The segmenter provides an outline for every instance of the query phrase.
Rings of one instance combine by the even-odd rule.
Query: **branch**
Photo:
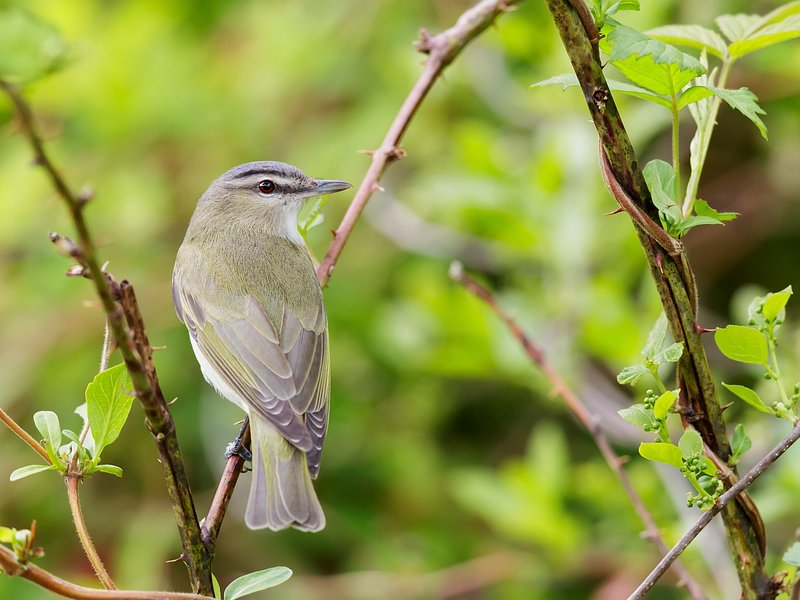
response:
[[[14,104],[23,130],[33,150],[36,163],[45,170],[53,186],[68,208],[78,235],[79,247],[75,249],[75,257],[82,267],[79,271],[92,280],[106,316],[108,325],[113,334],[129,373],[137,397],[144,411],[146,423],[156,442],[183,548],[183,557],[187,565],[193,590],[211,595],[213,591],[211,580],[209,556],[200,537],[200,530],[172,419],[156,378],[149,347],[141,342],[146,341],[144,329],[132,289],[126,281],[116,287],[114,280],[101,269],[83,212],[90,198],[88,194],[77,195],[72,192],[62,175],[49,158],[35,124],[32,111],[20,92],[10,83],[0,80],[0,86]],[[116,303],[118,295],[129,295],[127,311]],[[132,322],[138,326],[132,339],[128,326]],[[59,242],[59,236],[52,236],[53,242]]]
[[[628,600],[637,600],[643,598],[646,593],[656,582],[676,559],[723,508],[740,494],[748,487],[793,444],[800,438],[800,422],[791,430],[791,432],[735,484],[720,497],[712,509],[701,516],[698,520],[663,558],[653,570],[630,596]],[[770,597],[777,593],[779,585],[771,580],[772,588]]]
[[[658,222],[658,211],[652,202],[637,158],[603,74],[597,47],[592,41],[596,28],[586,27],[580,17],[579,9],[584,9],[583,0],[547,0],[547,4],[578,79],[599,137],[602,151],[604,176],[615,183],[611,187],[618,201],[624,206],[626,199],[641,210],[641,219],[634,219],[636,232],[647,258],[674,340],[683,344],[684,352],[678,364],[678,386],[681,390],[679,406],[685,427],[691,425],[699,432],[706,445],[723,460],[728,460],[731,451],[715,387],[696,323],[697,297],[693,274],[685,254],[665,251],[659,241],[669,246],[668,240],[654,234],[643,217],[648,216],[655,226]],[[764,570],[765,534],[762,520],[754,505],[743,496],[740,501],[724,506],[723,515],[732,557],[736,565],[745,600],[759,597],[771,588]],[[626,198],[619,196],[617,190],[623,190]]]
[[[14,421],[12,417],[1,408],[0,409],[0,420],[13,432],[27,444],[45,460],[48,464],[52,464],[50,458],[45,450],[38,441],[29,434],[18,424]]]
[[[323,260],[317,269],[317,278],[323,288],[328,284],[336,263],[350,235],[373,192],[380,190],[379,180],[388,166],[405,155],[405,151],[398,146],[410,123],[429,91],[445,69],[468,43],[491,25],[499,15],[510,10],[523,0],[483,0],[460,15],[454,26],[434,36],[430,36],[425,30],[421,30],[419,39],[416,44],[417,50],[428,55],[423,71],[409,93],[391,124],[379,148],[371,152],[372,162],[339,226],[333,233],[334,237]],[[212,552],[231,495],[245,461],[237,455],[233,455],[228,460],[208,514],[203,521],[203,539]]]
[[[553,387],[553,394],[560,396],[574,415],[592,436],[605,461],[618,478],[624,490],[646,530],[645,537],[651,540],[661,554],[667,553],[667,547],[653,518],[622,468],[622,460],[614,451],[596,418],[574,392],[546,360],[543,352],[522,330],[516,322],[497,302],[493,294],[464,271],[461,263],[455,262],[450,267],[451,278],[481,300],[503,321],[534,364],[538,366]],[[707,598],[701,587],[680,563],[674,563],[673,569],[687,589],[692,598],[699,600]]]
[[[4,546],[0,545],[0,569],[10,576],[20,576],[42,587],[62,596],[79,600],[208,600],[207,596],[189,593],[156,591],[112,590],[102,590],[80,586],[64,580],[33,564],[21,564],[13,552]]]

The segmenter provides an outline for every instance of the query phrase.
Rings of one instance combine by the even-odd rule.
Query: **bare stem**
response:
[[[389,165],[406,154],[398,145],[427,94],[444,70],[470,41],[489,27],[501,13],[509,11],[523,0],[482,0],[462,14],[452,27],[434,36],[422,30],[416,46],[419,51],[428,55],[423,71],[406,98],[391,124],[379,148],[371,152],[372,162],[338,228],[323,260],[317,269],[317,278],[323,288],[328,284],[336,263],[363,210],[374,192],[381,189],[379,183],[381,176]],[[245,461],[239,455],[233,455],[228,460],[208,514],[203,522],[203,538],[208,548],[213,548],[228,502]]]
[[[98,578],[106,589],[113,590],[117,588],[111,579],[98,553],[88,532],[81,508],[78,487],[81,479],[80,475],[73,473],[69,473],[65,478],[67,488],[69,503],[77,533],[83,548]]]
[[[157,591],[113,590],[102,590],[80,586],[64,580],[33,564],[21,564],[13,552],[4,546],[0,545],[0,569],[10,576],[19,576],[61,596],[78,600],[208,600],[207,596],[189,593]]]
[[[50,458],[45,450],[38,441],[29,434],[18,424],[0,407],[0,420],[13,432],[43,458],[48,464],[52,464]]]
[[[640,600],[647,593],[677,558],[722,509],[748,487],[793,444],[800,438],[800,423],[795,425],[791,432],[735,484],[722,495],[712,509],[702,515],[698,520],[663,558],[653,570],[629,597],[629,600]]]
[[[650,540],[661,554],[667,553],[667,548],[654,519],[622,468],[622,459],[616,454],[594,415],[547,361],[543,352],[529,336],[525,334],[516,322],[497,302],[491,291],[482,285],[464,271],[462,265],[456,262],[452,264],[450,270],[451,278],[485,303],[505,324],[531,360],[543,373],[552,386],[554,394],[560,396],[570,410],[592,436],[601,454],[618,479],[646,530],[645,536]],[[707,598],[700,585],[681,564],[676,562],[673,566],[674,571],[685,585],[692,598],[699,600]]]

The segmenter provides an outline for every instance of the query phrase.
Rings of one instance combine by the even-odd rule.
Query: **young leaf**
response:
[[[751,29],[759,24],[762,18],[760,15],[739,14],[734,15],[720,15],[715,20],[717,25],[725,36],[732,42],[736,42],[745,39]]]
[[[800,542],[795,542],[784,554],[782,558],[783,562],[796,567],[800,567]]]
[[[715,464],[704,455],[702,458],[703,467],[702,468],[702,472],[708,475],[712,476],[717,473],[717,468]]]
[[[664,161],[656,159],[648,162],[643,171],[644,177],[651,194],[653,202],[662,214],[667,225],[670,226],[681,221],[681,211],[675,200],[675,174],[672,166]]]
[[[656,400],[653,408],[653,412],[656,418],[663,420],[667,415],[669,411],[677,400],[678,396],[677,390],[672,391],[666,391]]]
[[[110,464],[101,464],[94,467],[94,471],[104,472],[121,478],[123,475],[123,469],[118,466]]]
[[[664,312],[662,311],[657,319],[648,335],[647,341],[641,353],[645,359],[651,359],[663,349],[667,338],[667,320]]]
[[[651,359],[652,361],[658,365],[677,362],[683,354],[683,342],[676,342],[667,347],[661,352]]]
[[[11,544],[15,541],[16,529],[0,526],[0,543]]]
[[[643,458],[672,465],[678,468],[682,468],[682,453],[679,447],[671,443],[659,442],[642,442],[639,447],[639,453]]]
[[[679,222],[675,227],[675,232],[678,237],[685,235],[688,231],[697,226],[704,225],[722,225],[723,223],[719,220],[713,217],[707,216],[690,216]]]
[[[722,59],[727,56],[727,45],[723,39],[717,32],[698,25],[668,25],[649,30],[645,33],[651,36],[673,45],[690,47],[703,50]]]
[[[775,411],[764,403],[755,391],[745,386],[732,384],[727,384],[722,381],[722,385],[738,397],[760,411],[767,414],[775,415]]]
[[[19,468],[12,472],[9,478],[12,482],[38,473],[50,470],[56,470],[53,465],[38,465],[30,465]]]
[[[779,22],[771,24],[759,29],[754,33],[749,35],[744,39],[734,42],[729,47],[730,57],[737,58],[756,51],[779,43],[785,41],[800,37],[800,15],[793,15]]]
[[[740,112],[754,123],[759,130],[764,140],[768,139],[767,129],[765,125],[758,115],[766,114],[764,110],[757,104],[757,98],[748,88],[744,87],[736,89],[728,89],[710,86],[709,88],[720,98],[726,102],[730,107]]]
[[[218,580],[215,575],[211,572],[213,590],[214,594],[214,598],[217,600],[222,600],[222,593],[220,585]]]
[[[678,445],[684,458],[688,459],[702,454],[703,450],[703,442],[699,433],[693,429],[686,429],[680,439]]]
[[[611,79],[607,79],[609,89],[613,92],[618,92],[650,101],[668,108],[672,107],[671,101],[668,99],[642,87],[625,82]],[[578,87],[579,85],[576,75],[573,73],[568,73],[555,76],[539,82],[532,84],[530,88],[552,85],[561,85],[562,91],[572,87]]]
[[[617,376],[617,380],[619,384],[624,385],[628,384],[633,385],[644,375],[650,372],[644,364],[636,364],[625,367]]]
[[[643,404],[636,404],[629,407],[619,410],[618,413],[623,420],[643,430],[650,429],[655,425],[653,421],[653,412],[645,407]]]
[[[711,207],[707,202],[701,199],[696,199],[694,205],[695,213],[699,216],[705,216],[710,217],[722,222],[734,220],[739,214],[735,212],[720,212]]]
[[[126,390],[128,383],[128,376],[123,362],[96,375],[91,383],[87,386],[86,393],[87,410],[89,422],[96,446],[95,453],[95,461],[99,458],[103,449],[116,440],[127,418],[134,398]]]
[[[688,88],[680,94],[677,106],[679,111],[688,105],[694,103],[701,101],[706,98],[713,96],[715,94],[706,87],[697,85]]]
[[[735,325],[730,325],[715,331],[715,341],[721,352],[730,359],[740,362],[754,364],[766,364],[768,351],[766,339],[759,331],[750,327]]]
[[[743,425],[740,422],[735,428],[731,443],[733,453],[729,462],[732,464],[738,463],[740,457],[750,449],[752,445],[752,442],[745,432]]]
[[[225,590],[224,595],[224,600],[236,600],[243,597],[278,585],[289,579],[292,575],[292,571],[288,567],[279,566],[247,574],[238,578],[229,584]]]
[[[58,416],[53,411],[39,411],[34,414],[34,424],[46,442],[45,449],[53,464],[61,465],[61,459],[57,454],[62,442],[62,435]]]
[[[784,309],[789,299],[793,292],[791,285],[779,292],[769,294],[763,304],[762,314],[767,321],[772,321],[784,314]]]

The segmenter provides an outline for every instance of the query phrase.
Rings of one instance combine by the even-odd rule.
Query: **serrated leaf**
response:
[[[682,110],[687,105],[698,102],[715,94],[706,87],[702,86],[691,86],[681,93],[677,103],[678,110]]]
[[[110,464],[101,464],[94,467],[95,472],[96,471],[107,473],[121,478],[123,475],[123,469],[118,466]]]
[[[643,458],[654,461],[669,464],[679,468],[682,466],[682,452],[676,445],[664,442],[642,442],[639,447],[639,453]]]
[[[800,567],[800,542],[795,542],[784,554],[782,558],[783,562],[796,567]]]
[[[740,112],[754,123],[759,130],[763,138],[767,141],[768,135],[766,126],[758,115],[762,115],[767,113],[757,104],[757,97],[748,88],[744,87],[736,89],[728,89],[710,86],[709,87],[712,91],[732,108]]]
[[[643,171],[644,177],[651,194],[653,202],[662,214],[666,223],[670,225],[681,221],[681,212],[675,201],[675,174],[672,166],[664,161],[656,159],[648,162]]]
[[[675,228],[675,232],[679,238],[680,237],[686,234],[690,230],[695,227],[703,225],[724,225],[719,219],[708,216],[691,216],[682,220]]]
[[[667,320],[664,312],[661,312],[649,333],[646,343],[642,351],[642,356],[646,359],[651,359],[663,349],[665,345],[667,337]]]
[[[699,433],[693,429],[686,429],[679,440],[678,445],[684,458],[688,459],[702,454],[703,450],[703,442]]]
[[[224,600],[236,600],[243,597],[278,585],[289,579],[292,575],[291,569],[281,566],[271,568],[241,576],[229,584],[225,590],[224,595]]]
[[[56,469],[51,465],[43,465],[38,464],[34,465],[30,465],[16,469],[11,474],[9,478],[12,482],[38,473]]]
[[[723,39],[717,32],[699,25],[668,25],[649,30],[645,32],[650,36],[661,40],[669,44],[680,46],[685,46],[700,49],[704,49],[709,53],[724,59],[727,55],[727,45]]]
[[[738,58],[743,56],[773,45],[799,37],[800,37],[800,15],[793,15],[779,22],[771,24],[759,29],[754,33],[739,41],[734,42],[729,46],[729,50],[731,57]]]
[[[659,365],[678,362],[683,353],[683,342],[676,342],[666,348],[652,359],[653,362]]]
[[[715,20],[716,24],[729,41],[734,43],[745,38],[751,29],[756,26],[762,21],[762,17],[758,15],[742,14],[734,15],[720,15]]]
[[[96,375],[93,380],[87,387],[86,392],[87,412],[91,430],[95,441],[95,461],[99,458],[103,449],[116,440],[128,416],[134,398],[127,392],[128,382],[128,375],[123,362]]]
[[[752,444],[751,440],[747,435],[742,424],[737,424],[733,434],[731,443],[733,455],[732,456],[732,464],[736,464],[741,456],[751,448]]]
[[[762,315],[768,321],[772,321],[779,317],[782,317],[785,313],[784,309],[793,292],[791,285],[781,291],[769,294],[763,304]]]
[[[656,418],[663,420],[665,419],[669,411],[675,403],[678,397],[677,390],[668,390],[661,395],[654,403],[653,412]]]
[[[775,415],[775,411],[764,403],[755,391],[745,386],[732,384],[727,384],[722,381],[722,385],[738,397],[758,410],[767,414]]]
[[[626,385],[628,384],[632,385],[638,381],[641,377],[650,372],[644,364],[636,364],[624,367],[617,376],[617,382],[622,385]]]
[[[608,44],[611,48],[610,57],[611,61],[621,61],[629,58],[636,58],[651,57],[655,64],[665,64],[674,65],[681,71],[692,71],[696,76],[705,73],[705,69],[696,58],[679,50],[671,45],[614,21],[609,21],[613,28],[608,35]],[[683,86],[679,84],[678,89]]]
[[[57,30],[31,13],[19,7],[7,6],[0,9],[0,79],[23,83],[31,81],[56,70],[65,64],[67,56],[67,48]]]
[[[700,199],[696,199],[694,205],[695,213],[699,216],[704,216],[711,217],[719,221],[724,222],[733,220],[740,214],[735,212],[719,212],[712,207],[704,200]]]
[[[12,544],[14,541],[16,533],[15,529],[3,526],[0,526],[0,543]]]
[[[636,404],[629,407],[619,410],[618,413],[623,420],[641,429],[649,428],[654,425],[653,418],[653,411],[647,408],[642,404]]]
[[[748,327],[737,325],[728,325],[727,327],[715,330],[715,341],[721,352],[730,359],[740,362],[752,364],[766,364],[768,351],[766,339],[758,330]]]

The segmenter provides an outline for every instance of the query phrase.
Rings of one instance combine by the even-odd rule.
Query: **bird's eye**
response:
[[[269,180],[262,180],[258,185],[258,191],[263,194],[272,194],[275,190],[275,185],[273,181]]]

